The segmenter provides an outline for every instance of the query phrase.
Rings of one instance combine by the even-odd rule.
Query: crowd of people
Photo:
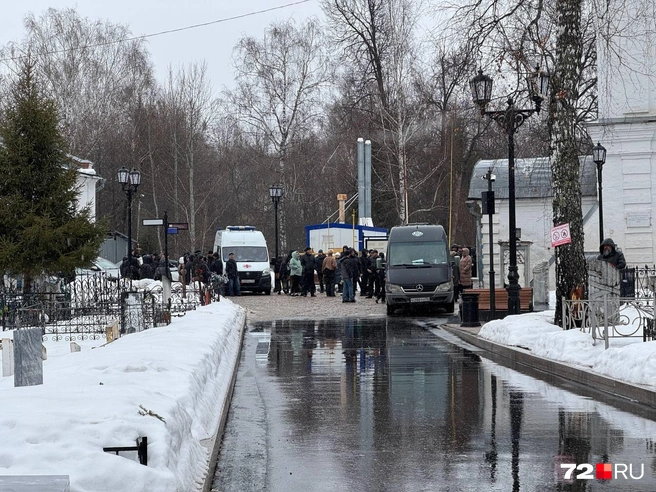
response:
[[[355,302],[356,291],[359,290],[361,296],[368,298],[376,298],[376,302],[385,300],[384,277],[384,253],[380,253],[376,250],[362,250],[358,256],[355,249],[344,246],[341,251],[335,252],[330,248],[325,254],[321,248],[315,255],[310,247],[306,247],[302,255],[294,249],[285,256],[274,260],[275,281],[274,292],[280,295],[284,293],[291,296],[316,297],[318,284],[318,292],[334,298],[339,293],[342,297],[342,303]]]
[[[355,249],[345,246],[339,251],[328,250],[325,254],[322,249],[315,254],[309,246],[301,254],[296,250],[290,251],[287,256],[277,258],[272,261],[275,277],[274,293],[293,296],[314,297],[319,293],[331,298],[341,294],[342,302],[355,302],[356,292],[367,298],[375,298],[377,303],[385,300],[385,288],[384,254],[374,249],[361,251],[358,255]],[[211,285],[227,296],[240,296],[241,292],[237,264],[232,253],[225,264],[218,253],[210,251],[204,256],[199,250],[193,253],[186,253],[179,259],[177,271],[179,280],[187,285],[198,280],[206,285]],[[129,258],[125,256],[120,266],[121,276],[135,280],[144,279],[160,280],[167,275],[172,280],[164,255],[156,254],[141,254],[135,249]]]

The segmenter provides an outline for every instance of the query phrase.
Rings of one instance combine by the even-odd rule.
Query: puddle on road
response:
[[[522,490],[650,491],[656,489],[656,422],[635,415],[512,370],[481,357],[480,353],[459,348],[422,328],[416,320],[392,317],[376,319],[290,320],[256,323],[250,336],[256,337],[255,356],[265,381],[263,395],[271,415],[272,488],[283,490],[484,490],[497,491]],[[611,480],[564,478],[569,463],[589,463],[595,469],[597,463],[632,463],[635,476],[644,468],[643,479]]]

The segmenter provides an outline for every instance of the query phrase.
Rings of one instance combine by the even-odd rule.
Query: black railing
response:
[[[49,339],[56,341],[76,341],[105,338],[107,327],[118,321],[120,325],[120,331],[124,334],[170,323],[171,316],[180,316],[202,304],[198,290],[189,285],[184,295],[181,284],[174,283],[168,303],[163,301],[163,294],[161,286],[149,290],[133,291],[129,282],[108,279],[102,274],[79,275],[70,283],[61,282],[53,288],[56,292],[38,292],[39,283],[30,293],[17,292],[20,285],[11,284],[9,289],[6,283],[0,290],[0,318],[2,330],[18,329],[29,327],[42,327],[44,340]]]
[[[645,298],[654,297],[656,282],[656,266],[643,265],[645,266],[628,266],[620,271],[620,297],[624,299],[627,298]]]

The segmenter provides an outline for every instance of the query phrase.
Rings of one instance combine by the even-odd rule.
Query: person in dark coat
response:
[[[224,271],[223,262],[218,252],[216,252],[212,254],[212,261],[210,267],[210,271],[218,275],[223,275],[223,269]]]
[[[355,287],[356,280],[359,285],[360,291],[360,295],[364,296],[368,295],[368,286],[370,274],[371,265],[371,261],[369,257],[369,253],[366,249],[361,251],[361,255],[359,258],[359,270],[358,275],[356,279],[354,279],[354,291]]]
[[[341,276],[343,283],[342,302],[355,302],[355,295],[354,291],[355,287],[355,281],[358,277],[359,265],[359,260],[354,249],[350,249],[349,254],[343,256],[340,260],[340,266]]]
[[[309,291],[312,298],[317,296],[315,294],[316,290],[314,279],[315,265],[315,260],[310,247],[306,247],[304,253],[301,257],[302,273],[302,283],[301,296],[306,297]]]
[[[234,258],[234,253],[229,253],[229,258],[225,266],[225,271],[228,278],[228,294],[231,296],[241,296],[237,264]]]
[[[291,258],[292,252],[290,251],[289,255],[285,257],[281,257],[280,274],[281,290],[286,294],[288,294],[290,289],[290,275],[289,262]],[[279,290],[278,292],[279,296],[281,293]]]
[[[605,261],[609,263],[618,269],[624,269],[626,266],[626,261],[624,256],[622,252],[617,250],[617,246],[611,238],[607,238],[602,241],[599,249],[600,253],[597,259],[600,260]]]
[[[153,276],[154,280],[163,280],[163,278],[167,278],[170,280],[172,280],[168,267],[167,262],[165,257],[160,257],[159,263],[155,271]]]
[[[315,267],[314,267],[316,271],[320,289],[320,293],[324,293],[324,282],[323,263],[326,256],[323,251],[320,249],[314,259],[315,263]]]
[[[193,255],[190,255],[186,257],[185,266],[185,283],[190,286],[192,279],[193,263],[194,257]]]
[[[152,263],[153,259],[151,254],[147,254],[142,257],[142,264],[139,271],[140,277],[142,279],[153,279],[154,277],[155,270]]]
[[[122,278],[129,278],[130,276],[130,265],[128,260],[128,256],[127,255],[123,257],[122,262],[119,268],[120,272]]]

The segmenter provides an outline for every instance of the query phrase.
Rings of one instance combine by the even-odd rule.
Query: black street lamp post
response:
[[[492,79],[484,74],[479,69],[479,74],[469,81],[474,103],[480,107],[481,115],[486,115],[499,124],[505,131],[508,137],[508,178],[509,210],[509,248],[510,258],[508,272],[508,315],[520,314],[520,289],[517,262],[516,244],[517,238],[515,200],[514,134],[530,115],[540,112],[542,102],[545,98],[548,91],[549,77],[545,72],[540,72],[538,67],[534,76],[529,79],[529,90],[535,105],[535,109],[516,109],[512,98],[508,98],[508,107],[503,111],[486,111],[486,107],[491,100],[492,86]]]
[[[277,262],[278,260],[279,251],[278,210],[278,205],[280,200],[284,194],[284,189],[282,185],[274,184],[269,189],[269,193],[274,205],[275,223],[275,256]]]
[[[594,146],[592,150],[593,154],[593,161],[597,167],[598,189],[599,224],[600,245],[604,239],[603,216],[602,182],[602,168],[606,160],[606,149],[598,142],[596,146]]]
[[[134,168],[128,172],[127,168],[123,167],[118,170],[118,181],[122,186],[123,191],[126,193],[128,202],[128,243],[127,250],[128,264],[131,265],[132,245],[132,199],[138,188],[141,183],[141,175],[140,171]],[[132,274],[130,269],[129,277],[132,278]]]

